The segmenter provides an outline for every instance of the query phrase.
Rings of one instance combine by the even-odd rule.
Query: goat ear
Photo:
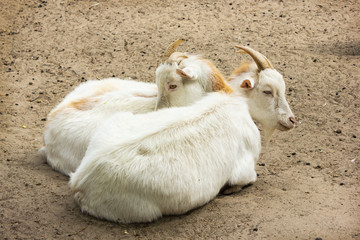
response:
[[[253,85],[251,81],[247,79],[243,80],[240,86],[241,88],[245,88],[249,89],[253,88]]]
[[[185,69],[176,69],[176,73],[182,77],[190,78],[194,78],[194,74],[192,70],[188,68],[183,68]]]

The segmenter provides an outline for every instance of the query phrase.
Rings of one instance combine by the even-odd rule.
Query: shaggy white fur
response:
[[[92,138],[85,156],[77,170],[71,176],[69,184],[81,209],[96,217],[124,223],[153,221],[163,215],[176,214],[181,214],[204,204],[214,198],[225,184],[240,186],[246,185],[256,180],[255,164],[260,154],[260,134],[249,113],[246,100],[237,94],[229,95],[221,93],[210,93],[192,106],[170,108],[145,114],[119,113],[114,115],[101,126]]]

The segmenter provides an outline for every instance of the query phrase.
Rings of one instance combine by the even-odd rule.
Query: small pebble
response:
[[[334,132],[338,134],[342,133],[343,132],[339,129]]]

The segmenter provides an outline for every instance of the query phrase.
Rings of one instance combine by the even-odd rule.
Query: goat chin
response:
[[[281,131],[288,131],[293,128],[291,127],[290,127],[281,123],[280,122],[277,126],[277,129]]]

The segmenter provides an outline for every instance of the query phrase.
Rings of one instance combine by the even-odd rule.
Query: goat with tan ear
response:
[[[40,151],[46,158],[50,166],[63,174],[68,175],[78,167],[87,149],[90,138],[100,124],[115,113],[127,111],[135,114],[148,112],[167,107],[188,105],[202,97],[207,92],[217,90],[231,91],[220,73],[209,61],[192,54],[174,52],[176,48],[183,40],[178,40],[169,47],[164,56],[165,61],[156,69],[156,80],[159,90],[155,84],[111,78],[98,81],[89,81],[78,86],[74,91],[67,95],[63,101],[49,113],[47,126],[44,132],[44,141],[45,145]]]
[[[236,69],[227,80],[230,86],[236,91],[248,99],[249,109],[251,115],[254,120],[262,124],[265,134],[266,141],[268,140],[275,129],[282,131],[285,131],[293,128],[295,124],[295,118],[290,108],[285,96],[285,83],[282,75],[276,70],[268,59],[262,54],[248,47],[242,46],[238,46],[236,47],[242,50],[238,53],[247,53],[253,58],[254,63],[246,62]]]
[[[248,69],[244,67],[235,72],[229,82],[238,89],[235,93],[216,92],[208,94],[190,106],[162,109],[158,111],[144,114],[119,113],[114,115],[101,126],[91,139],[88,150],[77,170],[71,176],[69,185],[81,210],[99,218],[125,223],[153,221],[164,215],[182,214],[205,204],[215,197],[223,186],[227,186],[226,193],[238,192],[243,186],[256,181],[255,165],[260,153],[261,145],[260,133],[253,121],[250,111],[269,132],[276,128],[283,130],[293,127],[294,118],[288,105],[280,102],[284,84],[281,75],[270,67],[270,63],[265,57],[250,49],[241,47],[251,55],[258,65]],[[254,104],[255,111],[248,108],[256,96],[256,88],[262,91],[263,97],[270,97],[269,90],[275,96],[271,99],[264,98],[265,105]],[[291,123],[283,122],[287,119]]]

